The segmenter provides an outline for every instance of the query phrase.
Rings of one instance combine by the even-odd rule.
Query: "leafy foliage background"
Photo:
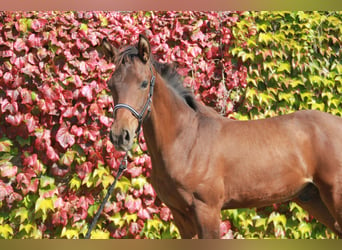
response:
[[[197,98],[224,116],[234,119],[256,119],[279,115],[302,109],[317,109],[341,116],[341,61],[341,12],[111,12],[0,12],[0,234],[0,238],[83,238],[91,221],[117,170],[122,154],[116,151],[108,139],[108,133],[112,120],[112,101],[105,82],[115,69],[103,59],[96,48],[105,36],[117,46],[135,43],[139,33],[144,32],[150,40],[155,57],[162,62],[174,62],[178,65],[179,73],[184,76],[184,84],[193,89]],[[120,180],[93,233],[91,238],[178,238],[179,234],[173,222],[169,209],[159,201],[149,181],[151,166],[143,136],[130,155],[128,169]],[[289,202],[265,208],[227,210],[222,212],[221,238],[336,238],[333,234],[294,203]]]

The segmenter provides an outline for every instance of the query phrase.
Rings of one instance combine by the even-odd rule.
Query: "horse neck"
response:
[[[158,154],[168,151],[168,147],[170,147],[176,139],[179,134],[190,128],[193,128],[195,119],[195,112],[188,107],[182,98],[175,93],[166,83],[164,79],[157,73],[151,108],[151,112],[144,122],[143,127],[144,134],[150,155],[152,156]]]

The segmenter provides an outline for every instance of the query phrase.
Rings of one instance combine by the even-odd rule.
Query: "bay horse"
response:
[[[342,236],[342,118],[318,111],[299,111],[286,115],[265,119],[246,121],[237,121],[222,117],[211,108],[205,106],[195,99],[191,91],[183,87],[182,80],[173,65],[160,63],[153,58],[149,41],[144,35],[140,35],[137,45],[124,47],[120,51],[107,41],[103,40],[102,47],[108,60],[115,62],[116,68],[108,83],[114,102],[114,121],[109,132],[110,140],[118,151],[129,151],[132,147],[134,138],[142,125],[152,164],[151,183],[160,199],[170,208],[182,238],[220,238],[220,213],[222,209],[260,207],[291,200],[297,202],[312,215],[338,235]]]

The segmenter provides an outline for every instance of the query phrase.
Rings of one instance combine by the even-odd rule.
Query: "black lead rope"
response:
[[[127,167],[127,151],[126,153],[120,164],[119,169],[116,176],[114,181],[109,188],[106,195],[99,208],[90,226],[89,227],[85,237],[85,239],[89,239],[93,228],[96,224],[102,211],[103,211],[104,207],[113,191],[117,181],[123,172]]]

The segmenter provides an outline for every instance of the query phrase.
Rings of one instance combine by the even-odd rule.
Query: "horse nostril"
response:
[[[126,130],[123,131],[123,136],[124,142],[129,143],[130,141],[130,135],[128,131]]]

